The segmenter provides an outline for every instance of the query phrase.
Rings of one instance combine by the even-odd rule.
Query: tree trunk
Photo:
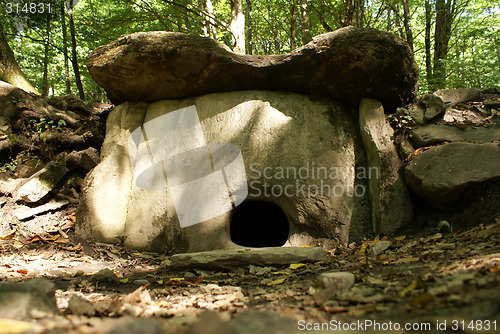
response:
[[[243,7],[243,0],[231,0],[231,17],[230,30],[233,36],[235,46],[234,47],[234,52],[236,53],[245,54],[245,17]]]
[[[71,94],[70,72],[69,71],[69,60],[67,46],[67,36],[66,19],[66,15],[65,6],[61,4],[61,16],[62,30],[63,44],[64,62],[65,78],[66,94]]]
[[[49,92],[48,75],[49,54],[50,34],[50,17],[48,14],[47,18],[46,33],[46,35],[44,43],[44,69],[43,74],[42,91],[42,95],[47,97]]]
[[[26,91],[38,94],[38,91],[31,84],[26,78],[22,72],[16,61],[13,53],[8,43],[4,33],[2,26],[0,22],[0,80],[4,81],[10,84],[18,87]]]
[[[431,12],[431,8],[429,0],[425,0],[425,34],[424,38],[425,44],[425,62],[426,68],[427,88],[429,92],[432,90],[433,84],[432,59],[431,61],[431,40],[430,36],[431,32],[431,20],[432,16]]]
[[[413,53],[414,48],[413,47],[413,36],[411,28],[411,22],[409,6],[409,0],[402,0],[403,4],[403,22],[405,30],[406,41],[407,41]]]
[[[202,11],[202,15],[204,16],[202,19],[202,27],[203,35],[210,38],[217,39],[217,37],[214,20],[213,19],[214,14],[213,11],[213,6],[211,0],[199,0],[199,6]]]
[[[312,40],[311,27],[311,22],[309,14],[309,11],[308,0],[300,0],[301,23],[302,29],[302,41],[303,45],[307,44],[308,43]]]
[[[247,8],[247,20],[246,18],[247,26],[247,30],[246,49],[247,53],[251,55],[252,53],[253,46],[252,41],[253,37],[253,33],[252,12],[252,4],[251,0],[246,0]]]
[[[290,50],[294,50],[296,48],[296,44],[295,42],[296,38],[297,24],[297,4],[298,6],[297,0],[293,0],[292,2],[291,0],[291,8],[290,12],[291,12],[290,18],[291,16],[290,23]]]
[[[85,100],[85,96],[81,79],[80,74],[78,63],[76,47],[76,34],[75,27],[73,19],[73,5],[71,0],[70,2],[70,7],[68,12],[70,31],[71,36],[72,52],[72,63],[75,76],[75,79],[79,94],[80,99]]]
[[[434,48],[433,71],[433,90],[440,88],[445,88],[446,78],[446,59],[448,51],[448,45],[451,34],[451,29],[453,17],[451,9],[451,0],[436,0],[436,21],[434,39]]]

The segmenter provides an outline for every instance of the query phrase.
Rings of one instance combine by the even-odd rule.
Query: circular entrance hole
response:
[[[289,224],[285,214],[279,206],[273,203],[262,201],[247,201],[236,207],[232,215],[230,225],[230,235],[232,242],[241,246],[248,247],[279,247],[285,244],[289,235]]]

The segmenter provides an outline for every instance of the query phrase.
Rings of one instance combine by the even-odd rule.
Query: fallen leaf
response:
[[[406,239],[406,236],[404,235],[400,236],[393,238],[398,241],[401,241]]]
[[[14,247],[18,249],[22,248],[24,245],[21,243],[16,241],[13,245],[13,247]]]
[[[274,286],[284,283],[284,281],[287,279],[285,278],[280,278],[282,279],[278,279],[270,282],[265,285],[272,287],[270,286]]]
[[[299,263],[297,264],[290,264],[289,268],[293,270],[303,267],[304,267],[307,265],[303,263]]]
[[[420,277],[418,277],[412,281],[406,288],[399,292],[400,297],[404,297],[409,293],[417,289],[425,289],[426,287],[426,285]]]

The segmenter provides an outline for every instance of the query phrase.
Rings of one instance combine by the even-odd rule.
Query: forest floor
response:
[[[158,254],[137,252],[111,245],[96,243],[78,243],[73,236],[73,215],[29,240],[21,241],[16,233],[0,240],[0,280],[11,282],[43,277],[55,283],[57,310],[37,314],[34,321],[13,323],[0,320],[0,333],[20,333],[19,327],[29,333],[284,333],[298,332],[333,333],[390,332],[405,332],[405,326],[425,332],[500,333],[500,222],[444,235],[440,233],[418,238],[399,237],[378,239],[331,250],[331,262],[326,264],[297,264],[293,266],[264,268],[245,266],[229,271],[192,270],[180,272],[167,272],[162,264],[167,257]],[[326,292],[316,291],[312,284],[320,273],[340,271],[354,274],[355,282],[351,288]],[[375,256],[369,250],[382,241],[392,241],[388,249]]]

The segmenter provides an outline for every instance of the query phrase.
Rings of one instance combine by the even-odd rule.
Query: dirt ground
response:
[[[451,233],[442,225],[443,232],[413,239],[402,236],[395,238],[385,237],[330,250],[331,262],[327,264],[292,264],[286,267],[269,267],[243,266],[227,272],[194,269],[181,272],[167,272],[162,265],[166,255],[136,252],[107,244],[78,242],[73,236],[74,215],[68,215],[58,223],[29,239],[23,238],[21,231],[16,230],[0,239],[0,280],[12,282],[44,277],[55,283],[58,312],[44,313],[31,322],[23,322],[28,333],[285,333],[293,332],[338,333],[387,332],[412,332],[405,327],[431,333],[500,333],[500,219],[494,224]],[[350,289],[315,289],[314,282],[320,273],[337,271],[353,273],[356,281]],[[20,333],[10,326],[0,321],[0,333]],[[391,241],[389,248],[376,255],[376,243]]]

